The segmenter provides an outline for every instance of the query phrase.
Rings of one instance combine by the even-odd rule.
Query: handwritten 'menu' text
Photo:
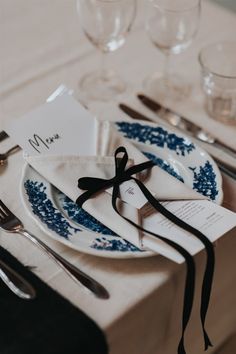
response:
[[[50,149],[50,145],[54,143],[59,139],[61,138],[59,134],[56,133],[52,136],[48,137],[44,139],[45,138],[40,137],[38,134],[34,134],[32,138],[28,139],[29,144],[39,153],[41,153],[41,149],[43,148],[44,150],[45,148],[49,150]]]

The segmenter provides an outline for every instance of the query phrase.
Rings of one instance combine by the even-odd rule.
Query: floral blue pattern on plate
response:
[[[216,175],[213,168],[212,164],[208,161],[207,160],[204,166],[194,167],[189,167],[190,170],[192,170],[194,175],[193,180],[193,189],[205,196],[209,198],[213,201],[215,201],[219,193],[216,180]]]
[[[170,150],[174,151],[179,155],[186,156],[184,155],[188,154],[196,148],[190,140],[185,137],[179,136],[172,132],[168,131],[164,128],[156,125],[152,126],[145,124],[137,123],[121,122],[117,122],[118,131],[120,131],[126,138],[134,140],[145,144],[154,145],[162,148],[166,147]]]
[[[213,168],[212,164],[207,160],[203,166],[195,167],[188,167],[193,173],[193,189],[199,193],[207,197],[213,201],[215,201],[219,193],[216,181],[216,175]],[[154,162],[158,166],[174,177],[184,183],[184,180],[167,162],[160,158],[157,158],[154,154],[148,153],[143,152],[146,157]]]
[[[68,217],[76,223],[91,231],[103,234],[104,235],[117,236],[113,231],[108,228],[80,207],[78,207],[75,203],[62,193],[63,192],[58,191],[59,202],[63,209],[66,213]]]
[[[81,229],[73,227],[65,218],[59,210],[55,207],[53,203],[48,197],[47,192],[47,188],[43,182],[34,181],[29,179],[27,179],[24,184],[25,191],[28,197],[28,200],[32,208],[32,212],[51,230],[58,234],[60,236],[68,239],[70,235],[74,232],[80,232]]]
[[[179,180],[184,183],[184,181],[182,177],[174,170],[168,162],[162,159],[155,156],[154,154],[146,152],[143,152],[143,153],[148,159],[153,161],[155,164],[164,170],[171,175]]]
[[[27,164],[24,169],[23,178],[21,188],[21,193],[24,204],[31,215],[43,231],[53,238],[77,250],[98,256],[114,258],[146,257],[154,254],[152,252],[142,251],[127,241],[120,237],[81,208],[80,208],[66,196],[53,186],[37,172],[29,166]]]
[[[139,249],[130,243],[121,238],[119,239],[109,239],[103,236],[103,237],[100,238],[96,238],[91,246],[92,247],[95,249],[100,250],[114,251],[125,252],[145,252],[140,250]]]

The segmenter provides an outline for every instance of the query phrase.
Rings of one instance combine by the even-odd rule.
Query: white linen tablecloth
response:
[[[64,273],[36,248],[19,236],[0,233],[0,242],[22,262],[37,267],[35,271],[42,279],[94,319],[106,333],[112,354],[175,354],[180,334],[185,270],[184,266],[179,266],[159,256],[145,259],[119,260],[97,258],[75,252],[51,240],[38,229],[21,205],[19,189],[23,160],[20,152],[10,158],[8,166],[0,170],[0,197],[22,220],[27,228],[106,286],[112,297],[107,301],[98,300],[73,283]],[[5,120],[12,119],[41,104],[62,82],[75,89],[79,78],[85,73],[96,68],[99,64],[99,54],[83,36],[76,14],[74,0],[0,0],[0,131]],[[125,116],[117,109],[117,103],[122,100],[135,102],[136,108],[147,112],[133,97],[136,92],[142,90],[142,80],[155,69],[160,69],[163,63],[163,58],[149,41],[143,29],[143,8],[145,1],[139,0],[139,12],[132,32],[128,38],[125,47],[110,55],[109,66],[113,65],[128,81],[129,87],[125,95],[107,104],[97,102],[89,104],[90,109],[98,115],[107,119],[121,119]],[[235,309],[236,287],[236,261],[235,254],[236,238],[221,238],[216,248],[217,263],[215,280],[207,326],[215,346],[209,354],[222,344],[236,329],[236,313]],[[189,50],[173,60],[175,68],[192,80],[198,88],[199,69],[197,65],[197,52],[206,43],[223,38],[235,39],[236,27],[236,15],[209,3],[204,2],[200,33]],[[198,301],[196,301],[189,330],[187,334],[187,346],[191,354],[203,354],[203,345],[199,317]],[[236,182],[224,176],[225,205],[236,212]],[[203,252],[196,257],[199,271],[198,286],[201,279],[200,273],[204,266],[205,254]],[[1,152],[13,145],[13,143],[10,139],[1,143]],[[212,123],[205,117],[204,124]]]

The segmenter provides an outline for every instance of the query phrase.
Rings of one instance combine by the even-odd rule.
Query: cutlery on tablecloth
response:
[[[0,228],[7,232],[12,233],[18,233],[24,236],[38,247],[54,260],[61,268],[67,272],[74,281],[78,282],[84,286],[88,289],[97,297],[103,299],[108,299],[109,295],[108,291],[100,284],[95,280],[80,270],[57,253],[48,246],[45,243],[35,236],[34,236],[24,229],[22,222],[8,209],[0,199]]]
[[[197,124],[190,121],[181,115],[168,108],[165,107],[151,98],[143,94],[138,94],[137,97],[145,106],[172,125],[186,132],[197,139],[201,141],[212,145],[217,148],[222,149],[234,156],[236,159],[236,151],[223,143],[214,137],[209,133],[205,131],[199,126]]]
[[[7,163],[7,160],[10,155],[20,150],[21,149],[20,146],[16,145],[15,145],[6,152],[2,154],[0,154],[0,166],[2,166]]]
[[[137,111],[125,104],[121,103],[120,105],[119,103],[119,108],[131,118],[138,120],[147,121],[157,123],[155,120]],[[236,169],[232,167],[213,156],[213,159],[215,159],[217,163],[220,170],[232,178],[236,180]],[[181,130],[187,134],[188,134],[188,132],[181,129]],[[170,121],[169,124],[171,124]]]
[[[2,280],[14,294],[23,299],[28,300],[34,299],[36,296],[36,292],[32,285],[24,278],[18,273],[14,270],[11,267],[1,260],[0,261],[0,277]],[[1,212],[0,210],[0,214],[1,216]]]

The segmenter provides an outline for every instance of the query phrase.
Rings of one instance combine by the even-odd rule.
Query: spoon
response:
[[[2,166],[7,163],[7,160],[10,155],[18,151],[19,149],[20,151],[20,146],[16,145],[15,145],[6,152],[2,154],[0,154],[0,166]]]

